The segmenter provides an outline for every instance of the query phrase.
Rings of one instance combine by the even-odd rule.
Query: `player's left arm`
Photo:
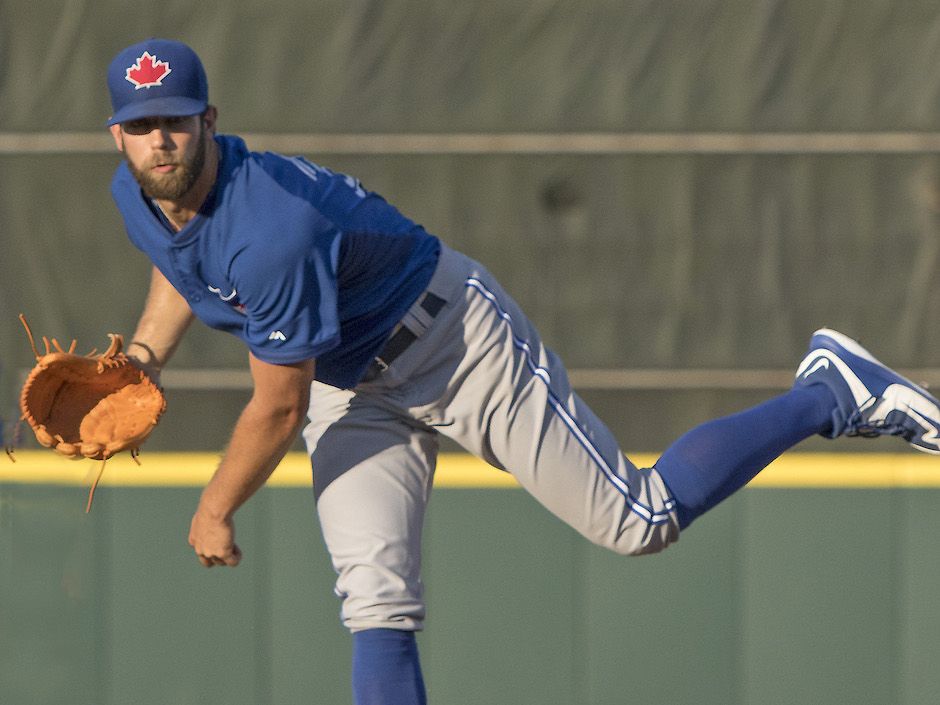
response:
[[[233,515],[266,481],[290,447],[305,418],[308,409],[310,385],[314,376],[315,363],[312,359],[293,364],[277,365],[264,362],[249,352],[251,373],[254,381],[254,392],[235,425],[231,440],[215,473],[205,488],[191,524],[189,542],[203,566],[223,565],[234,566],[240,562],[241,552],[234,540]]]

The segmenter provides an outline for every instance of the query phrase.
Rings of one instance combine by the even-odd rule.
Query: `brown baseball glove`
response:
[[[40,355],[25,317],[20,317],[37,361],[27,378],[20,394],[21,419],[29,424],[40,444],[70,458],[88,458],[104,461],[120,451],[129,450],[135,459],[140,446],[156,426],[166,406],[164,394],[143,371],[135,365],[122,353],[123,337],[109,333],[110,347],[102,354],[75,355],[76,340],[65,351],[55,339],[42,338],[46,353]],[[86,512],[90,509],[97,478],[90,492]]]

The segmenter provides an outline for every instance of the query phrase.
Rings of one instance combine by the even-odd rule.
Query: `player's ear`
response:
[[[109,129],[117,147],[118,151],[123,152],[124,150],[124,146],[123,137],[120,124],[110,125]]]
[[[217,122],[218,112],[216,107],[212,105],[208,105],[202,117],[205,128],[211,135],[215,134]]]

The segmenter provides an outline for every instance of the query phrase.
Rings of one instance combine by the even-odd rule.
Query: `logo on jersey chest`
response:
[[[233,287],[230,293],[224,295],[221,288],[208,285],[208,290],[218,296],[220,300],[228,304],[239,313],[245,316],[246,312],[244,305],[238,302],[237,298],[237,290]]]
[[[221,301],[230,305],[234,310],[243,315],[247,315],[245,306],[238,301],[237,296],[237,290],[232,286],[230,293],[225,293],[221,287],[216,287],[209,284],[207,287],[209,291],[217,295]],[[287,337],[282,330],[274,330],[268,336],[268,341],[283,342],[287,342]]]

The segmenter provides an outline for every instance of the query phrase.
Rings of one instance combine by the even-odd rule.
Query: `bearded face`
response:
[[[159,200],[177,201],[190,191],[203,170],[206,156],[206,127],[200,119],[199,133],[192,150],[181,152],[166,151],[153,153],[140,163],[135,163],[125,149],[124,153],[129,169],[148,198]]]

